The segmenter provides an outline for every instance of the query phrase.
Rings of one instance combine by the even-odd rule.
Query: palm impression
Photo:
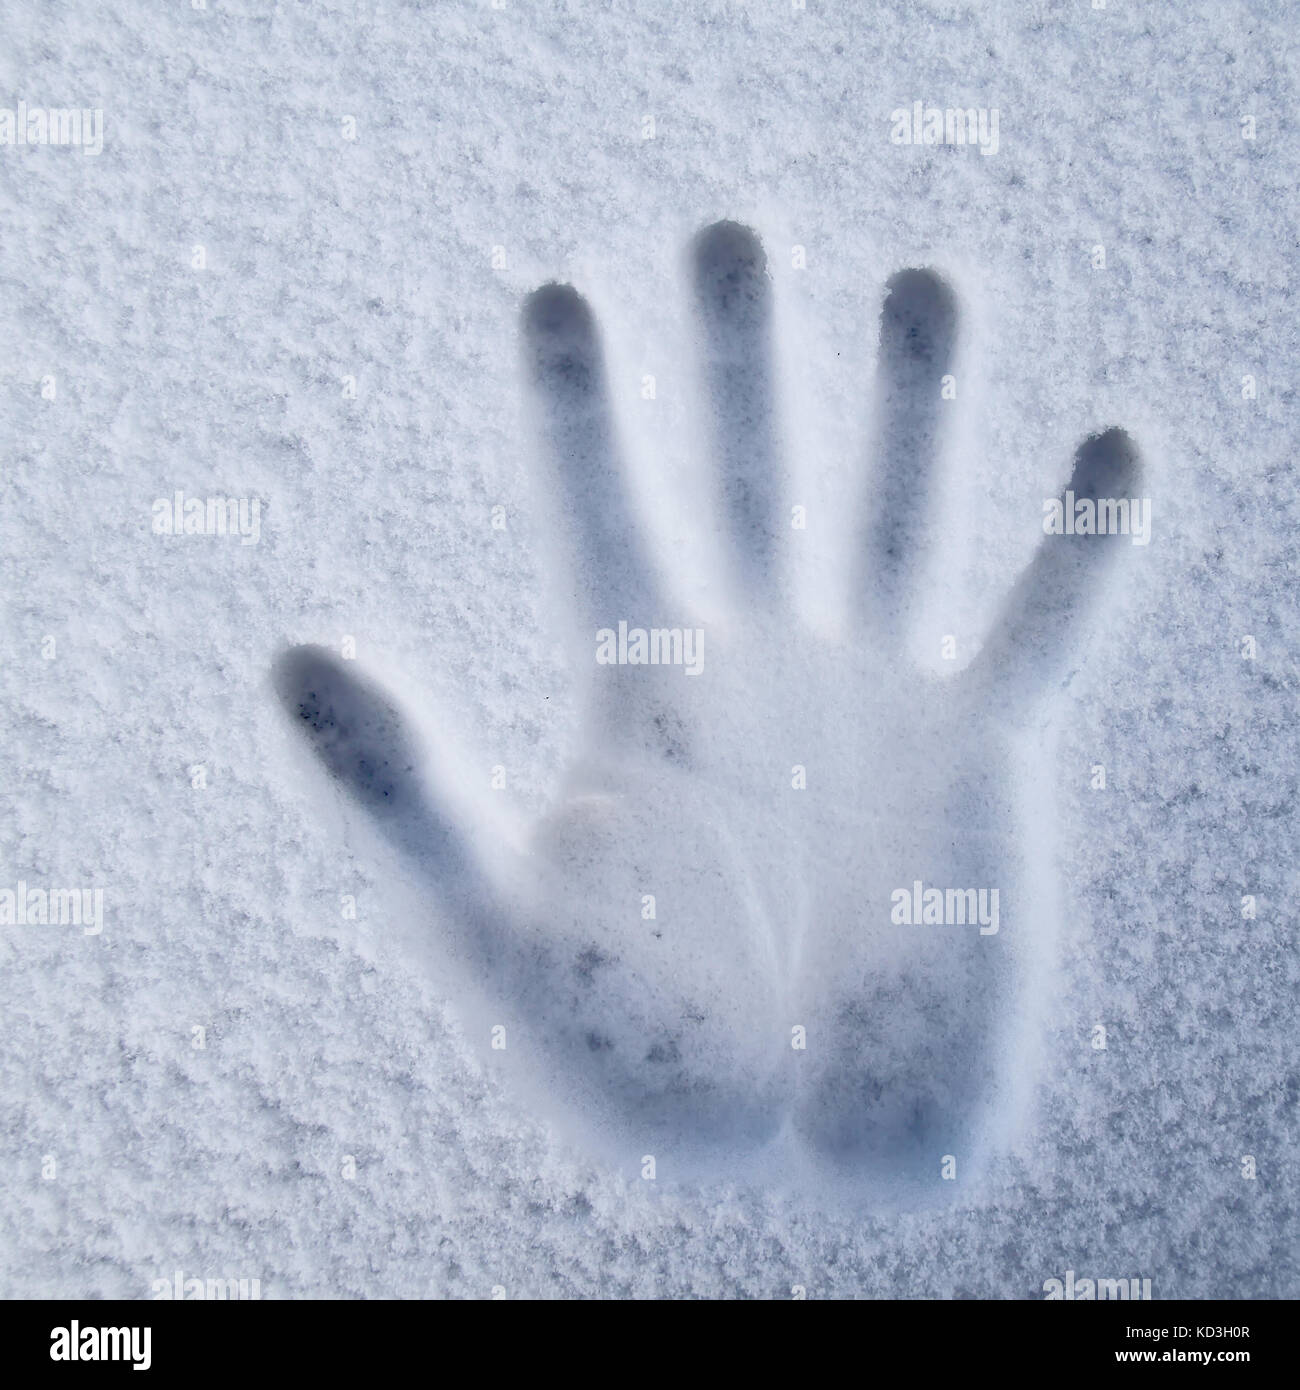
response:
[[[522,315],[527,370],[541,408],[546,476],[566,533],[577,679],[589,683],[583,732],[563,793],[522,852],[489,840],[456,808],[398,705],[322,647],[293,648],[277,664],[276,688],[329,771],[400,847],[413,877],[439,896],[449,967],[478,988],[523,1076],[601,1150],[638,1165],[652,1155],[661,1175],[699,1170],[837,1173],[886,1197],[976,1171],[1011,1131],[1028,1071],[1034,982],[1050,942],[1050,910],[1040,877],[1046,809],[1026,762],[1025,717],[1057,679],[1115,535],[1047,534],[975,661],[947,680],[912,668],[904,655],[925,520],[920,500],[936,470],[942,380],[952,364],[958,312],[952,291],[933,273],[909,269],[890,280],[881,317],[878,470],[863,482],[859,546],[844,560],[862,597],[857,628],[833,642],[802,628],[786,599],[791,506],[777,449],[769,352],[770,288],[762,249],[751,231],[722,222],[699,236],[693,254],[709,393],[716,407],[717,524],[742,601],[725,621],[693,622],[659,587],[656,564],[617,456],[596,327],[586,302],[570,287],[550,284],[531,295]],[[1138,479],[1137,452],[1120,429],[1089,438],[1075,456],[1070,503],[1131,497]]]

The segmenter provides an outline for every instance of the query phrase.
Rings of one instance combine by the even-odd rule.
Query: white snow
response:
[[[1296,1296],[1296,890],[1296,50],[1292,7],[1273,3],[737,4],[578,3],[44,4],[0,0],[0,106],[103,110],[103,150],[0,144],[0,308],[6,642],[0,886],[103,889],[104,927],[0,925],[0,1296],[141,1297],[172,1274],[259,1279],[264,1296],[753,1296],[1036,1297],[1067,1269],[1151,1279],[1156,1298]],[[1117,426],[1137,445],[1153,538],[1082,581],[1091,616],[1032,628],[992,688],[981,664],[1084,439]],[[928,269],[954,297],[953,399],[939,406],[933,472],[905,546],[917,601],[892,617],[878,571],[855,571],[881,458],[914,459],[925,414],[890,420],[880,311],[895,275]],[[646,565],[594,570],[551,464],[533,292],[572,284],[592,313],[611,408],[569,428],[568,449],[617,449]],[[753,392],[697,309],[712,266],[699,234],[723,221],[753,230],[769,275],[770,392]],[[396,760],[357,772],[380,816],[334,779],[285,712],[314,645],[375,696],[352,745]],[[596,667],[587,596],[633,601],[657,583],[665,612],[609,611],[608,620],[704,629],[705,670]],[[1001,888],[1000,931],[935,926],[890,936],[890,891],[913,883]],[[779,534],[733,550],[715,482],[766,457],[783,467]],[[914,104],[998,110],[998,149],[893,144],[891,112]],[[175,494],[259,501],[260,537],[154,534],[150,508]],[[452,823],[484,864],[437,838]],[[622,693],[589,704],[593,677]]]

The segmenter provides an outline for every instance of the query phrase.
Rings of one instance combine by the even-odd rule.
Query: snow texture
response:
[[[0,890],[102,889],[103,929],[8,919],[0,928],[0,1295],[147,1298],[157,1278],[258,1278],[264,1297],[791,1297],[1039,1297],[1051,1277],[1149,1277],[1157,1298],[1297,1295],[1296,472],[1297,41],[1287,4],[903,4],[413,3],[0,5],[0,141],[6,108],[102,109],[103,150],[0,142],[5,767]],[[1044,535],[1044,503],[1064,495],[1151,499],[1151,538]],[[896,892],[917,884],[999,890],[997,926],[898,924]],[[899,114],[915,106],[997,112],[997,144],[902,143]],[[258,503],[251,534],[159,534],[174,494]],[[681,628],[681,659],[656,667],[601,663],[597,630]]]

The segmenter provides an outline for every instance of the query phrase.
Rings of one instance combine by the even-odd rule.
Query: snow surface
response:
[[[5,806],[1,883],[103,888],[105,927],[0,926],[0,1294],[147,1297],[158,1277],[258,1277],[264,1296],[791,1296],[1039,1297],[1049,1277],[1150,1277],[1156,1297],[1296,1295],[1296,779],[1296,56],[1293,7],[1281,4],[697,4],[103,4],[0,5],[0,104],[104,109],[104,151],[0,147],[0,397],[5,419]],[[1082,441],[1115,426],[1134,443],[1154,520],[1149,547],[1109,546],[1107,567],[1029,568]],[[997,936],[913,937],[929,963],[890,958],[880,927],[895,883],[984,866],[1010,906]],[[590,701],[592,598],[631,620],[654,584],[670,621],[705,627],[705,674],[615,669]],[[999,110],[998,151],[891,143],[891,112],[918,102]],[[151,506],[175,494],[260,499],[260,540],[154,534]],[[939,416],[918,404],[902,342],[919,317],[957,381]],[[1013,626],[1031,581],[1053,596],[1046,620]],[[576,489],[554,477],[555,447],[593,470]],[[665,946],[645,933],[639,894],[658,891]],[[625,513],[599,460],[626,460]],[[760,519],[806,504],[805,533]],[[770,338],[770,358],[744,361],[749,333]],[[626,1054],[659,1028],[657,1061]],[[608,906],[627,890],[626,940]]]

